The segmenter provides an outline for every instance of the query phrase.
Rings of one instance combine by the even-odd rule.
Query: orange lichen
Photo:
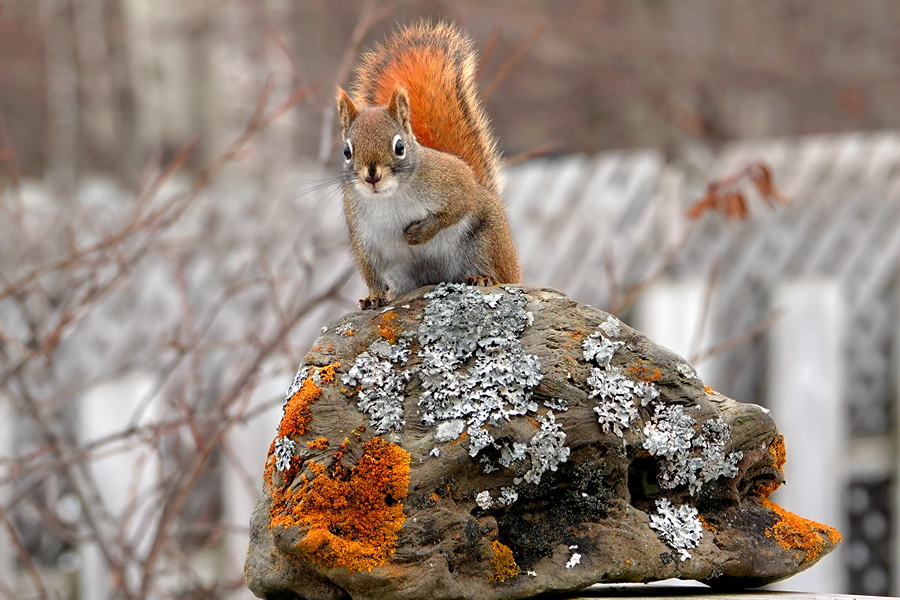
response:
[[[315,476],[291,495],[287,489],[274,490],[270,527],[296,527],[306,533],[299,543],[300,549],[313,561],[327,568],[346,568],[352,572],[367,571],[384,564],[394,553],[399,532],[405,519],[402,502],[408,494],[411,455],[399,446],[374,437],[362,445],[363,453],[356,465],[348,469],[339,463],[335,464],[333,476],[328,474],[324,465],[308,460],[307,465]]]
[[[520,570],[516,563],[511,549],[497,540],[492,542],[493,555],[492,561],[495,572],[490,581],[503,582],[519,574]]]
[[[783,436],[777,435],[769,445],[768,449],[773,459],[773,467],[780,470],[786,462],[786,450]]]
[[[376,328],[379,334],[392,345],[397,343],[398,338],[402,332],[402,330],[397,323],[398,315],[396,311],[391,310],[381,315],[380,323]]]
[[[778,517],[777,523],[766,531],[766,535],[775,539],[785,549],[805,550],[806,554],[803,562],[807,562],[818,556],[824,546],[823,535],[828,537],[832,544],[839,542],[841,538],[840,533],[833,528],[798,516],[785,510],[767,499],[781,485],[777,480],[770,483],[757,485],[753,492],[762,499],[763,505],[775,512]],[[771,458],[770,466],[780,471],[786,461],[786,450],[783,436],[778,435],[774,437],[767,449]]]
[[[572,332],[567,333],[568,336],[574,340],[579,341],[583,340],[586,336],[585,332],[579,328]]]
[[[704,386],[704,391],[708,394],[717,394],[717,392],[710,387],[708,386]]]
[[[643,359],[638,359],[635,363],[628,367],[628,370],[634,377],[650,383],[657,382],[661,377],[661,373],[659,368],[651,368],[643,364],[644,363]]]
[[[710,524],[702,515],[698,515],[698,518],[704,528],[714,533],[718,532],[717,531],[717,528]]]
[[[311,367],[309,375],[303,382],[300,388],[288,401],[284,410],[284,415],[280,424],[278,437],[288,437],[302,435],[307,432],[312,417],[310,405],[318,399],[322,391],[320,386],[315,383],[313,374],[317,373],[319,381],[323,384],[329,384],[334,381],[336,368],[340,367],[340,363],[336,363],[323,367]]]
[[[312,417],[310,405],[318,399],[321,393],[321,388],[315,384],[311,376],[305,379],[300,388],[289,400],[285,407],[284,413],[279,428],[278,437],[301,435],[306,433]]]
[[[322,384],[329,384],[335,381],[336,373],[336,369],[340,367],[341,363],[337,362],[323,367],[318,368],[320,380]]]
[[[328,448],[329,444],[329,440],[322,435],[314,440],[308,441],[306,442],[309,449],[314,450],[323,450]]]
[[[777,470],[781,470],[786,461],[786,450],[783,436],[777,435],[768,446],[768,451],[771,457],[771,467]],[[775,480],[768,483],[758,484],[754,490],[755,494],[764,499],[768,498],[780,485],[779,481]]]
[[[785,550],[799,550],[803,552],[804,556],[801,564],[817,558],[825,547],[825,537],[834,545],[841,541],[841,535],[836,529],[798,516],[784,509],[767,499],[762,499],[763,506],[773,511],[776,515],[776,523],[765,531],[766,536],[772,538]]]

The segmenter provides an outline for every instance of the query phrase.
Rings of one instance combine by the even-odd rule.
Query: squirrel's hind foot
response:
[[[366,297],[359,300],[359,304],[360,308],[364,310],[378,308],[382,307],[387,305],[387,300],[384,296],[376,295],[371,295]]]
[[[487,276],[472,276],[464,279],[463,282],[466,285],[480,287],[491,287],[496,285],[496,281],[492,278]]]

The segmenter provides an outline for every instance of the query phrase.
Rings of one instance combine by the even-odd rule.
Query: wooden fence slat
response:
[[[82,507],[82,510],[103,511],[110,517],[102,522],[118,526],[117,531],[105,531],[105,535],[115,535],[114,539],[137,550],[136,561],[147,549],[150,531],[140,529],[143,524],[157,521],[145,512],[154,509],[154,502],[140,499],[153,498],[158,488],[160,467],[157,455],[149,448],[133,440],[126,440],[112,452],[91,459],[86,465],[99,493],[98,506]],[[155,377],[139,373],[95,387],[84,395],[79,404],[79,442],[83,445],[127,429],[137,410],[141,408],[154,388]],[[79,573],[79,598],[104,599],[112,597],[112,584],[109,571],[96,543],[90,541],[78,548],[81,559]],[[154,409],[145,411],[139,424],[153,417]]]
[[[773,500],[791,512],[842,529],[845,519],[842,503],[845,481],[842,470],[846,431],[842,393],[843,389],[842,352],[844,310],[840,286],[836,280],[810,280],[784,283],[774,290],[774,304],[785,308],[787,313],[770,329],[769,382],[768,405],[786,444],[787,460],[785,467],[786,484],[775,493]],[[846,589],[840,548],[811,568],[777,585],[777,589],[823,593]]]
[[[703,307],[706,286],[703,280],[694,278],[675,282],[671,281],[661,282],[647,289],[640,297],[637,303],[637,317],[635,325],[640,330],[658,343],[684,357],[689,358],[691,354],[703,348],[709,337],[708,328],[712,323],[711,315],[707,315],[707,324],[706,331],[700,340],[695,340],[698,325]],[[694,366],[705,384],[715,387],[716,379],[716,365],[713,359]]]

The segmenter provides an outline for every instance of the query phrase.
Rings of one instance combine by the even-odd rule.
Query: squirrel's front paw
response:
[[[362,310],[378,308],[387,305],[387,300],[384,296],[376,295],[371,295],[366,297],[359,300],[359,305]]]
[[[409,245],[420,245],[429,241],[434,237],[434,233],[431,229],[432,219],[428,218],[411,223],[404,231],[404,238]]]
[[[490,287],[495,285],[496,283],[493,279],[487,276],[472,276],[464,279],[463,282],[465,285],[481,287]]]

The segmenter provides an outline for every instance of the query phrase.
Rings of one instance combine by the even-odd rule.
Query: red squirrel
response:
[[[472,41],[448,24],[423,22],[401,29],[363,57],[357,68],[352,97],[338,87],[337,100],[344,142],[342,182],[345,214],[353,250],[370,294],[360,301],[361,308],[376,308],[419,287],[445,282],[487,285],[521,282],[521,270],[502,201],[498,195],[499,152],[485,112],[477,96],[475,82],[476,57]]]

